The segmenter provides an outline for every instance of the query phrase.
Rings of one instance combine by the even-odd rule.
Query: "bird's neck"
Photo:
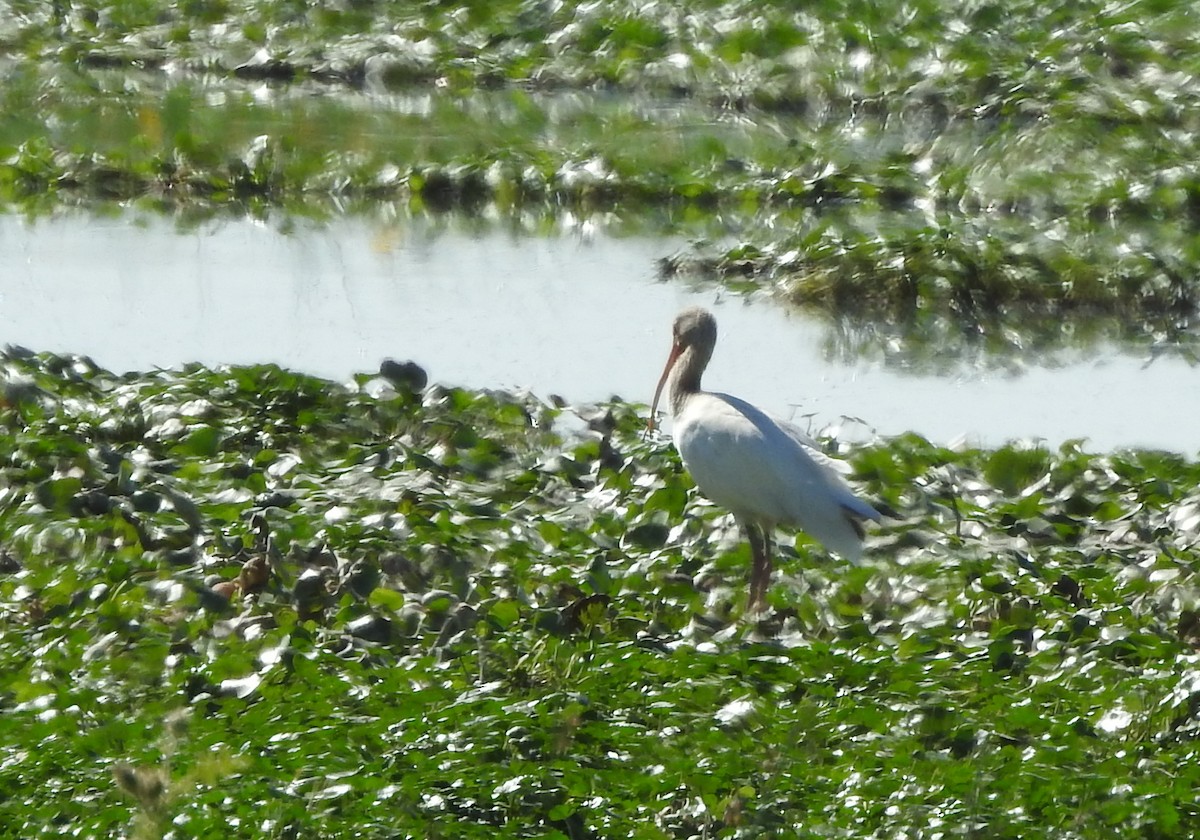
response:
[[[694,345],[683,351],[672,373],[670,392],[672,414],[676,416],[680,415],[688,399],[701,391],[701,378],[711,354],[702,355]]]

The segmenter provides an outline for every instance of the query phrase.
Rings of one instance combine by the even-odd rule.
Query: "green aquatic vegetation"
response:
[[[883,352],[921,366],[977,352],[1002,364],[1022,355],[1045,359],[1046,353],[1072,347],[1092,348],[1100,340],[1152,343],[1194,356],[1195,342],[1192,319],[1197,307],[1197,289],[1190,269],[1197,257],[1194,232],[1171,217],[1087,229],[1037,214],[1001,216],[969,223],[919,212],[866,211],[857,208],[792,214],[792,231],[769,243],[745,242],[721,251],[711,246],[665,259],[659,269],[666,275],[687,274],[718,278],[738,288],[770,288],[790,302],[833,313],[844,326],[860,325],[837,354],[857,359],[856,345],[868,356]],[[902,340],[897,351],[887,350],[874,338],[888,336]]]
[[[927,830],[1006,836],[1178,836],[1197,824],[1196,671],[1200,593],[1190,559],[1198,539],[1200,464],[1182,456],[1151,452],[1090,453],[1071,443],[1056,451],[1015,443],[992,451],[943,449],[912,435],[844,448],[862,492],[898,514],[872,533],[867,566],[837,565],[803,535],[785,543],[766,618],[743,616],[748,553],[730,519],[698,497],[667,440],[646,434],[637,407],[620,402],[589,408],[421,383],[418,372],[398,366],[339,385],[268,366],[114,374],[85,359],[12,351],[3,356],[0,486],[0,711],[7,735],[0,747],[0,821],[22,836],[108,835],[156,824],[190,835],[533,836],[890,836]]]
[[[240,199],[250,194],[278,203],[291,199],[415,199],[440,208],[573,206],[609,209],[626,205],[652,215],[661,205],[710,203],[726,195],[740,196],[740,176],[725,164],[728,157],[756,159],[764,166],[793,156],[776,130],[749,133],[734,123],[714,118],[708,108],[579,93],[536,97],[518,90],[465,97],[450,93],[414,93],[385,98],[356,95],[321,97],[281,91],[265,95],[250,85],[226,89],[216,97],[203,86],[186,81],[165,87],[153,76],[104,73],[85,78],[65,72],[48,92],[45,78],[1,93],[13,119],[0,127],[0,146],[11,149],[0,170],[0,194],[14,202],[52,192],[63,197],[125,199],[154,194],[174,201]]]
[[[633,3],[620,0],[582,4],[508,0],[487,4],[403,4],[368,2],[339,7],[269,1],[188,2],[166,7],[137,0],[77,0],[61,4],[16,0],[0,16],[0,43],[9,51],[44,59],[103,66],[171,67],[268,79],[316,78],[334,82],[404,84],[437,80],[456,85],[483,86],[506,82],[573,87],[597,84],[683,93],[776,107],[819,107],[824,102],[906,95],[955,111],[963,109],[1035,114],[1039,104],[1087,94],[1089,78],[1104,77],[1118,85],[1139,85],[1138,69],[1195,65],[1189,40],[1189,9],[1157,3],[996,3],[972,7],[921,2],[890,6],[856,1],[797,8],[792,4],[748,2]]]

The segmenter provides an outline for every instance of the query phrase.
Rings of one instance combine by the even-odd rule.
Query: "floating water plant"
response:
[[[667,440],[641,440],[644,410],[620,403],[579,411],[525,398],[431,386],[419,395],[369,375],[343,387],[268,366],[115,375],[82,358],[9,353],[0,436],[8,456],[0,469],[0,710],[8,733],[0,749],[0,821],[25,837],[122,833],[145,808],[112,781],[161,766],[163,719],[190,708],[188,735],[173,745],[171,829],[196,836],[224,832],[490,836],[735,833],[889,835],[940,820],[979,832],[1102,837],[1119,824],[1169,836],[1200,818],[1195,801],[1197,582],[1188,558],[1197,541],[1200,464],[1176,455],[1011,445],[993,451],[949,450],[910,436],[844,449],[864,494],[902,514],[868,541],[866,566],[834,565],[803,536],[783,545],[764,620],[741,614],[747,553],[728,517],[696,497]],[[261,561],[268,571],[249,586],[221,587]],[[202,770],[213,754],[239,760],[214,775]]]

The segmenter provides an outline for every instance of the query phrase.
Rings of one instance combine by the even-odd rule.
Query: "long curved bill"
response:
[[[682,352],[682,346],[678,343],[673,343],[672,347],[659,381],[656,388],[647,425],[648,431],[652,431],[655,427],[657,408],[661,394],[673,367]]]

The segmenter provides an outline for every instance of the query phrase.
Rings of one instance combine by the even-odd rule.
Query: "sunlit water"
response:
[[[1041,439],[1052,445],[1080,437],[1094,450],[1146,445],[1195,454],[1200,448],[1200,371],[1175,358],[1147,360],[1104,347],[1091,359],[1053,368],[1031,367],[1018,374],[966,367],[949,376],[908,374],[877,363],[829,361],[822,350],[827,326],[768,301],[656,279],[655,260],[683,244],[660,238],[614,237],[580,226],[552,236],[531,236],[502,227],[406,220],[390,223],[360,218],[288,225],[226,219],[181,232],[171,220],[152,215],[105,217],[70,214],[31,221],[0,215],[0,341],[40,350],[86,353],[113,370],[142,370],[196,361],[209,364],[270,362],[336,379],[375,369],[384,357],[414,360],[426,367],[434,381],[471,387],[521,389],[583,403],[615,396],[648,403],[669,347],[671,318],[685,305],[706,304],[718,314],[721,336],[706,382],[818,429],[850,415],[885,436],[912,430],[937,442],[993,444],[1016,438]]]

